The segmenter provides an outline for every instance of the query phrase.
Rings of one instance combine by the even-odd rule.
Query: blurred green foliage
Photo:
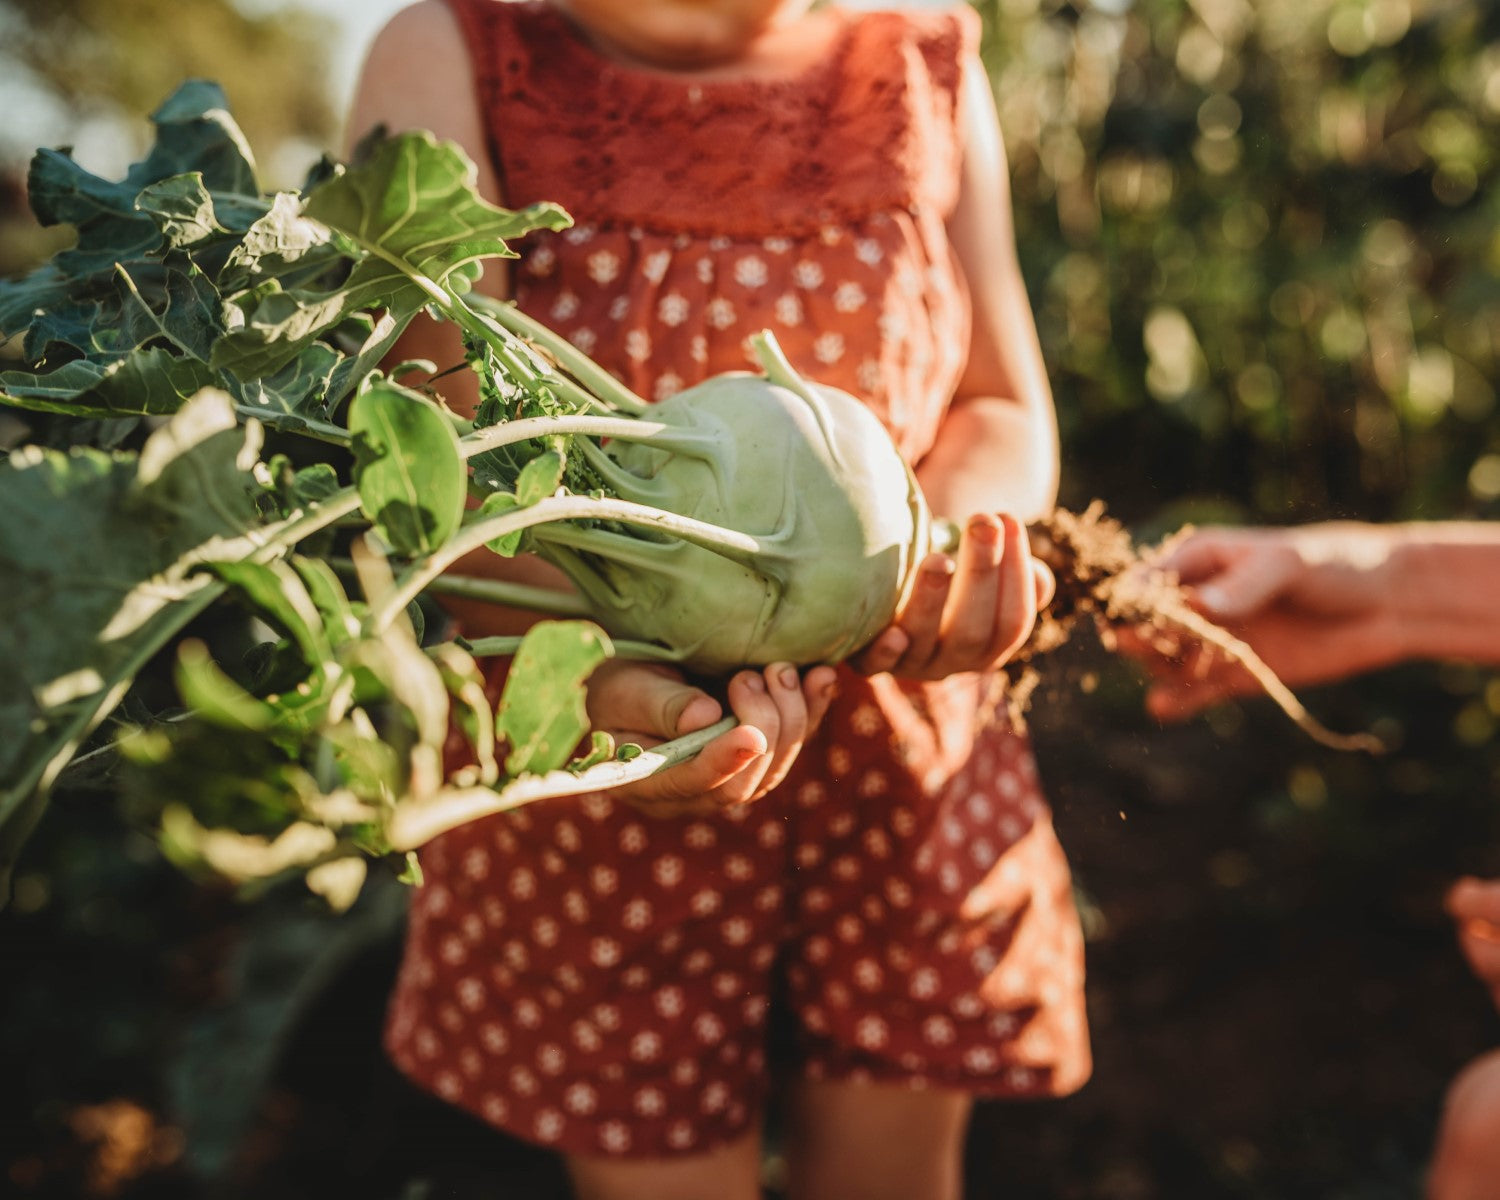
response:
[[[116,142],[119,170],[139,156],[150,133],[145,117],[187,78],[212,78],[224,87],[234,113],[272,186],[298,186],[309,163],[324,149],[331,149],[339,116],[328,85],[329,48],[336,32],[330,23],[298,9],[253,12],[227,0],[0,0],[0,73],[13,114],[34,118],[62,132],[58,144]],[[12,161],[0,161],[0,275],[11,275],[57,249],[57,239],[41,232],[29,218],[24,196],[24,171],[32,146],[19,146]]]
[[[1196,514],[1285,522],[1345,515],[1384,520],[1496,515],[1500,491],[1500,421],[1494,387],[1500,361],[1500,155],[1500,8],[1451,0],[1115,0],[1087,5],[1044,0],[982,0],[986,43],[1011,159],[1020,240],[1063,421],[1069,501],[1101,496],[1124,519],[1162,529]]]

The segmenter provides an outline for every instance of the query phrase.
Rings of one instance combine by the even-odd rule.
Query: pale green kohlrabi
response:
[[[782,661],[804,664],[841,661],[863,647],[892,620],[934,538],[946,539],[947,524],[933,521],[913,475],[875,414],[848,393],[807,382],[791,367],[769,332],[750,339],[764,374],[737,372],[716,376],[638,413],[653,429],[600,446],[588,437],[571,439],[608,489],[619,498],[749,536],[755,548],[680,538],[646,527],[555,522],[531,528],[526,546],[563,569],[581,593],[592,616],[614,636],[664,646],[663,657],[708,674]],[[507,323],[521,319],[512,307],[503,315]]]

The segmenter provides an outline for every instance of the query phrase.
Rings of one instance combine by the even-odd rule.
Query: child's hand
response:
[[[1050,601],[1054,590],[1053,576],[1043,564],[1032,558],[1025,528],[1011,515],[982,513],[969,518],[956,557],[934,552],[922,563],[911,596],[893,624],[853,661],[856,668],[868,675],[886,671],[908,678],[934,680],[958,673],[992,669],[1006,662],[1030,635],[1038,609]]]
[[[1446,895],[1446,908],[1457,924],[1460,948],[1475,974],[1490,992],[1496,1003],[1500,1008],[1500,880],[1483,880],[1467,877],[1456,882]]]
[[[692,759],[640,781],[611,790],[610,794],[655,816],[707,813],[758,799],[783,779],[803,744],[822,721],[834,693],[835,670],[818,666],[801,678],[793,666],[783,663],[737,673],[728,683],[728,705],[741,724],[714,739]],[[718,700],[684,680],[676,670],[656,664],[613,661],[601,665],[588,684],[588,710],[595,727],[611,733],[617,741],[637,743],[646,748],[710,726],[724,714]]]

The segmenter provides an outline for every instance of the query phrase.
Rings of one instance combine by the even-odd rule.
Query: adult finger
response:
[[[911,644],[911,636],[898,626],[890,626],[880,633],[873,642],[851,660],[851,665],[863,674],[873,675],[892,670],[900,661]]]
[[[1196,531],[1179,541],[1153,565],[1173,573],[1183,584],[1193,584],[1218,574],[1224,570],[1237,548],[1235,535],[1210,528]]]
[[[1212,619],[1221,623],[1239,622],[1260,611],[1286,592],[1301,569],[1301,560],[1292,548],[1281,545],[1263,545],[1243,554],[1231,557],[1217,574],[1193,586],[1192,593],[1202,611]]]
[[[1479,919],[1500,926],[1500,879],[1481,879],[1467,876],[1459,879],[1451,886],[1445,899],[1445,910],[1457,920]]]
[[[1491,988],[1500,985],[1500,928],[1486,921],[1470,920],[1460,925],[1459,940],[1461,949],[1475,975]]]

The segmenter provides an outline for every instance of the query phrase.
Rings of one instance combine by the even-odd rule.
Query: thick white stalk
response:
[[[412,564],[397,582],[396,587],[373,610],[369,618],[371,630],[380,631],[453,562],[496,539],[529,527],[554,521],[592,519],[644,526],[697,544],[741,562],[768,551],[760,540],[752,536],[630,501],[567,495],[546,498],[528,507],[481,520],[463,528],[434,553]]]
[[[398,804],[387,825],[386,836],[393,851],[414,850],[440,834],[474,820],[540,800],[595,791],[603,791],[646,778],[696,755],[706,744],[738,724],[731,716],[705,729],[645,751],[631,760],[602,763],[575,774],[563,770],[521,777],[495,790],[484,788],[448,789],[431,801]]]

